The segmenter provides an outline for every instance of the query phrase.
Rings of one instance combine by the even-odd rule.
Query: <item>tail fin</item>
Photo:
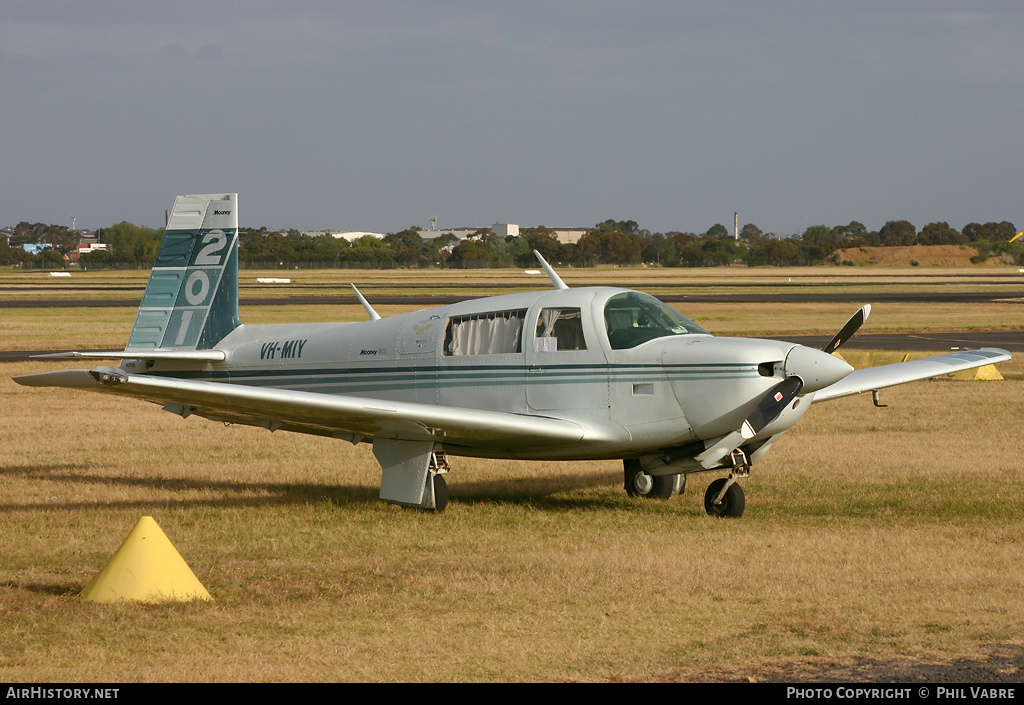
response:
[[[237,194],[178,196],[168,219],[166,230],[131,333],[126,350],[185,350],[210,349],[240,324],[238,305],[238,235]]]

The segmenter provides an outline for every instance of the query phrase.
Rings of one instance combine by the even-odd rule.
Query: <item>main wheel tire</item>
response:
[[[448,490],[446,482],[443,475],[439,474],[435,474],[432,479],[434,495],[435,505],[432,511],[436,513],[442,513],[448,504]]]
[[[624,483],[627,494],[632,497],[641,497],[653,499],[668,499],[672,496],[675,485],[675,476],[654,476],[644,473],[638,459],[624,460]]]
[[[714,504],[714,500],[728,481],[724,478],[720,478],[710,484],[705,494],[705,509],[708,515],[718,517],[739,518],[743,514],[745,507],[745,497],[743,489],[739,484],[733,483],[728,489],[719,504]]]

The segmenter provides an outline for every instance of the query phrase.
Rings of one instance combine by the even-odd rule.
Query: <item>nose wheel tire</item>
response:
[[[743,514],[745,507],[745,496],[741,486],[735,483],[730,485],[719,503],[715,505],[715,499],[729,480],[722,478],[711,483],[705,494],[705,510],[709,516],[739,518]]]
[[[675,476],[654,476],[644,473],[638,460],[633,459],[624,461],[625,488],[629,496],[656,499],[669,499],[672,495],[675,488]]]

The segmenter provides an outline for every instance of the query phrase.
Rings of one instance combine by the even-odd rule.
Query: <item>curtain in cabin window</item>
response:
[[[534,340],[536,352],[549,352],[567,350],[586,350],[586,342],[583,334],[581,312],[580,308],[543,308],[539,317]]]
[[[446,337],[445,354],[452,356],[513,353],[521,352],[521,339],[526,310],[522,310],[486,313],[460,317],[454,317],[450,320]]]

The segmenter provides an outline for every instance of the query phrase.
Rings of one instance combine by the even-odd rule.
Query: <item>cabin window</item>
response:
[[[444,355],[451,356],[514,353],[521,353],[523,324],[526,314],[526,309],[492,312],[453,317],[449,320],[444,347]]]
[[[694,334],[708,335],[707,331],[670,307],[651,296],[635,292],[629,292],[616,295],[610,298],[605,307],[605,321],[609,342],[612,349],[629,349],[648,341],[661,337]]]
[[[535,351],[540,352],[548,352],[568,350],[587,350],[586,344],[583,332],[581,308],[543,308],[538,319],[535,337]]]

